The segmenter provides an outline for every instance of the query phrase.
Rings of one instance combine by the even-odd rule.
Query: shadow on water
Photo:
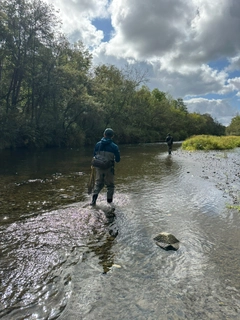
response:
[[[99,264],[102,266],[103,270],[103,274],[106,274],[111,268],[114,263],[114,252],[112,248],[114,244],[115,237],[108,235],[103,239],[96,239],[95,241],[88,243],[88,248],[93,252],[99,257]]]
[[[75,150],[14,151],[0,152],[1,163],[0,200],[1,204],[0,223],[0,241],[1,251],[0,318],[4,320],[34,319],[105,319],[238,319],[240,308],[240,291],[238,270],[239,264],[238,254],[240,247],[239,235],[240,215],[226,209],[226,200],[224,191],[217,188],[214,182],[202,177],[199,161],[189,161],[179,150],[180,145],[174,144],[172,155],[168,155],[165,144],[150,144],[134,146],[121,146],[122,161],[116,168],[115,218],[112,208],[107,205],[105,190],[100,194],[96,208],[89,207],[90,197],[87,193],[87,184],[90,172],[91,149]],[[166,251],[156,246],[153,238],[162,231],[170,232],[180,240],[180,248],[176,251]]]

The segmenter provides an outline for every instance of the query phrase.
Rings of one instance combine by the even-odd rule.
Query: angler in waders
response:
[[[169,132],[168,134],[165,141],[166,141],[166,142],[168,146],[168,153],[171,154],[173,141],[173,138],[170,134]]]
[[[114,168],[115,162],[120,162],[120,152],[118,147],[112,140],[114,133],[111,128],[107,128],[103,133],[103,137],[95,146],[94,151],[94,155],[99,154],[103,156],[112,162],[111,166],[109,168],[105,169],[96,168],[96,179],[94,188],[93,192],[92,201],[89,205],[96,205],[96,201],[101,190],[106,184],[107,190],[107,202],[111,204],[113,200],[114,188]]]

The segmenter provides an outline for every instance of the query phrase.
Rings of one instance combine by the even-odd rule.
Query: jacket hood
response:
[[[102,143],[105,145],[111,144],[112,143],[112,139],[111,138],[107,138],[103,137],[101,140],[101,144]]]

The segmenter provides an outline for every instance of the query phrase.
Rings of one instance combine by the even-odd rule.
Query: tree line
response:
[[[226,128],[215,120],[208,114],[189,113],[182,99],[174,99],[166,93],[156,89],[150,90],[146,85],[145,74],[130,66],[120,69],[112,65],[93,65],[91,53],[79,42],[72,45],[61,32],[60,25],[56,12],[53,7],[40,0],[3,0],[0,4],[0,148],[31,147],[77,147],[95,143],[102,135],[104,128],[111,127],[115,130],[115,142],[120,143],[134,143],[163,141],[169,131],[173,136],[175,140],[183,140],[194,134],[224,135]]]

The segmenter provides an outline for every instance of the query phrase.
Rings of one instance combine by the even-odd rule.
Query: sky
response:
[[[189,112],[208,113],[217,121],[227,127],[233,118],[240,113],[240,0],[234,0],[96,0],[43,0],[59,11],[58,15],[62,22],[62,31],[68,38],[70,42],[82,41],[92,54],[94,64],[112,64],[119,68],[129,64],[147,76],[148,80],[146,84],[150,90],[156,88],[171,95],[174,99],[182,98],[187,106]]]

